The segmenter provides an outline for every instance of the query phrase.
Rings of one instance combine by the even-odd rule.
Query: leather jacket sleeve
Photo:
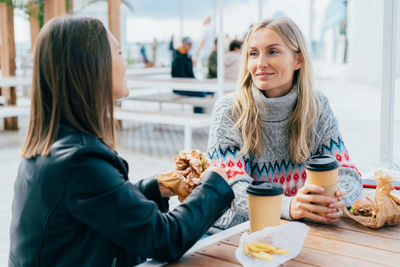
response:
[[[155,178],[154,176],[148,178],[140,180],[136,185],[142,194],[144,194],[147,199],[153,201],[157,204],[160,211],[164,212],[168,212],[169,210],[169,198],[163,198],[160,193],[159,188],[158,182]]]
[[[172,261],[178,259],[196,242],[230,205],[234,195],[229,185],[216,173],[212,173],[205,177],[202,182],[183,203],[168,213],[163,213],[159,210],[156,197],[160,198],[158,188],[155,183],[147,180],[134,185],[116,168],[116,155],[106,154],[96,148],[85,147],[79,150],[71,157],[66,167],[68,171],[68,179],[66,183],[66,190],[67,206],[72,215],[94,229],[113,242],[133,254],[148,258],[153,258],[164,261]]]

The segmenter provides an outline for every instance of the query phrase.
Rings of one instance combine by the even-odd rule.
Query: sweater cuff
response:
[[[231,187],[236,183],[241,181],[246,182],[250,184],[254,180],[248,176],[244,175],[236,175],[238,176],[228,179],[228,183]]]
[[[349,168],[345,168],[341,167],[343,168],[339,168],[338,179],[338,187],[347,191],[346,195],[340,198],[341,199],[345,201],[346,205],[346,207],[351,207],[354,202],[359,198],[362,192],[363,187],[361,178],[357,172],[353,169]]]
[[[294,197],[289,197],[283,196],[282,199],[281,214],[281,218],[284,219],[289,220],[293,220],[293,219],[290,215],[290,207],[292,199],[294,199]]]

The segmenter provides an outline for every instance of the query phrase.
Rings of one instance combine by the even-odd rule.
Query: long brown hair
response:
[[[280,17],[275,19],[268,19],[260,21],[251,28],[244,42],[242,53],[242,60],[237,89],[237,96],[233,106],[232,112],[236,128],[240,131],[243,141],[243,146],[241,149],[241,153],[251,152],[256,155],[260,155],[262,151],[262,140],[266,138],[267,133],[263,129],[264,122],[261,120],[259,108],[256,103],[252,92],[253,82],[252,78],[247,66],[248,58],[249,41],[255,32],[265,28],[274,30],[285,42],[294,53],[301,55],[303,62],[302,67],[294,72],[294,78],[293,82],[298,84],[298,94],[296,106],[291,116],[290,121],[291,136],[290,139],[290,156],[293,163],[303,163],[309,156],[313,140],[314,129],[313,127],[318,114],[317,103],[317,99],[314,92],[313,85],[311,62],[304,38],[300,30],[292,20],[286,17]]]
[[[40,154],[44,156],[49,154],[51,146],[56,139],[60,123],[66,124],[82,132],[98,137],[111,148],[115,149],[115,133],[113,115],[111,59],[111,53],[106,30],[99,19],[93,18],[71,17],[66,16],[49,21],[42,29],[37,37],[34,50],[34,58],[30,122],[27,135],[21,151],[23,157],[30,158]]]

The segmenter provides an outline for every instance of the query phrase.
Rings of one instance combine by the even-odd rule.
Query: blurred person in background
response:
[[[241,60],[241,52],[242,42],[238,40],[235,39],[230,42],[229,47],[229,52],[226,53],[224,58],[225,62],[225,69],[224,71],[226,80],[237,80],[239,75],[240,66]]]
[[[144,44],[141,44],[140,47],[140,51],[139,49],[141,59],[144,64],[147,65],[149,62],[150,64],[150,62],[147,56],[146,49]]]
[[[170,57],[170,61],[172,65],[172,63],[173,56],[175,49],[174,38],[174,34],[173,36],[172,34],[168,45],[168,49]]]
[[[169,211],[168,200],[174,194],[151,176],[134,184],[130,182],[128,176],[129,165],[116,152],[113,101],[129,94],[125,81],[126,65],[117,41],[98,19],[81,17],[63,17],[51,20],[42,28],[36,40],[34,57],[31,112],[28,132],[22,148],[22,158],[14,186],[10,232],[9,266],[132,266],[151,258],[163,261],[174,261],[183,255],[206,231],[219,216],[231,205],[234,195],[226,181],[228,176],[222,169],[211,167],[203,174],[201,182],[183,202],[173,210]],[[176,176],[182,179],[190,172],[173,170]]]
[[[157,58],[157,52],[158,42],[157,38],[155,38],[153,39],[152,48],[152,52],[151,67],[152,67],[156,64]]]
[[[198,59],[200,60],[198,60],[202,66],[207,66],[209,57],[212,52],[214,47],[215,37],[214,31],[211,24],[211,17],[207,16],[203,22],[203,26],[201,38],[197,51],[195,54],[196,61]]]
[[[174,51],[173,59],[171,69],[171,76],[174,78],[195,78],[193,71],[193,62],[191,57],[189,53],[192,48],[192,39],[189,37],[184,37],[182,40],[182,44],[179,48]],[[205,97],[209,92],[194,91],[178,90],[173,90],[174,93],[185,96],[196,97]],[[194,107],[193,109],[194,113],[203,113],[204,109],[201,107]]]
[[[171,70],[171,77],[188,78],[195,78],[193,71],[193,64],[192,59],[189,53],[191,51],[192,47],[192,39],[189,37],[184,37],[182,40],[182,44],[178,49],[174,50],[172,63]]]
[[[208,71],[207,78],[217,78],[217,55],[218,45],[218,41],[219,40],[215,39],[215,44],[213,50],[208,59]]]

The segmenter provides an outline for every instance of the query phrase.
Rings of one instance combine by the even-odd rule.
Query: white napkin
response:
[[[296,222],[291,222],[289,223],[272,227],[267,227],[262,230],[250,234],[246,232],[241,235],[240,239],[239,246],[236,250],[235,255],[238,261],[245,267],[260,266],[277,266],[297,256],[300,252],[305,238],[309,229],[309,227],[302,223]],[[273,255],[273,261],[266,261],[254,258],[250,255],[246,256],[243,252],[244,244],[247,242],[258,242],[267,243],[283,250],[289,250],[289,254],[285,255]]]

